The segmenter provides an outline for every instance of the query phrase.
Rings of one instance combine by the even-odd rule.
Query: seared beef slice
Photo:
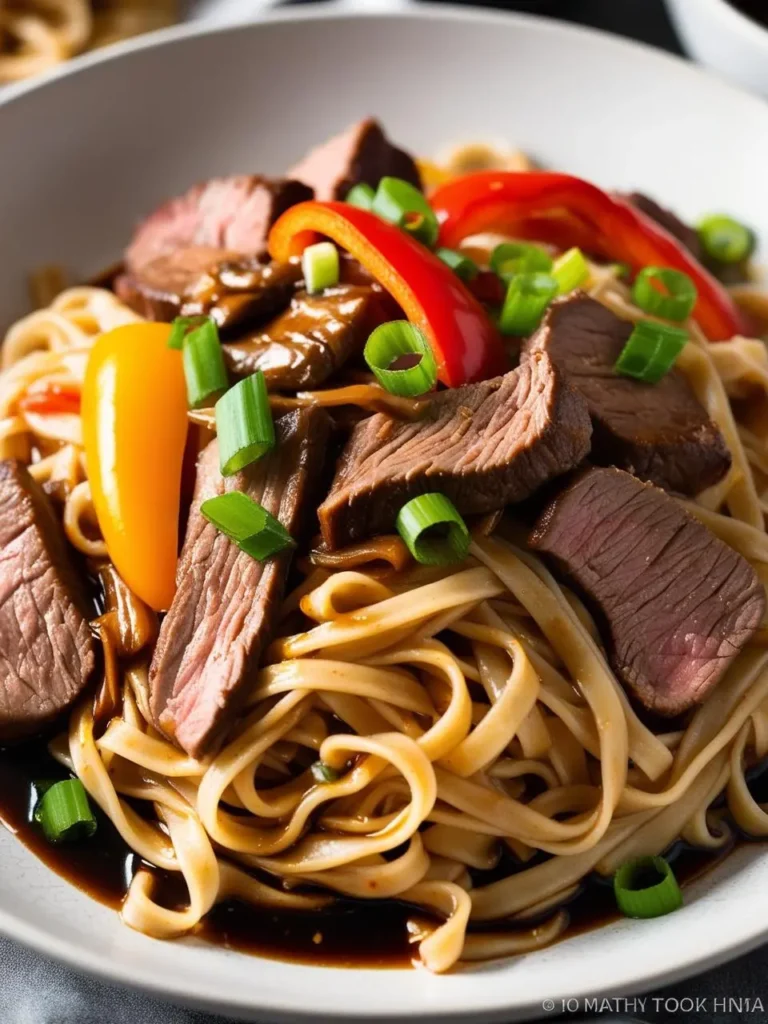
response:
[[[372,416],[356,426],[344,451],[329,496],[318,511],[325,545],[333,549],[363,537],[391,531],[401,506],[419,494],[436,491],[449,496],[461,514],[483,514],[525,499],[544,483],[578,465],[588,453],[591,429],[584,401],[566,385],[546,354],[540,353],[504,377],[438,393],[430,403],[426,416],[418,422],[402,422],[382,413]]]
[[[619,197],[624,199],[668,232],[685,246],[698,261],[702,259],[702,249],[697,231],[684,222],[673,212],[661,206],[651,197],[639,192],[634,192]]]
[[[62,530],[43,491],[21,464],[11,460],[0,462],[0,740],[35,733],[69,707],[80,694],[94,669],[94,641],[88,623],[86,598],[71,561]]]
[[[323,467],[329,424],[326,414],[318,408],[297,410],[276,422],[277,446],[268,456],[226,480],[220,475],[218,445],[214,440],[201,454],[193,503],[177,573],[177,592],[162,625],[150,670],[151,711],[159,726],[192,756],[198,757],[215,751],[242,702],[257,669],[263,646],[268,639],[283,592],[291,553],[286,553],[260,563],[244,552],[202,517],[200,505],[210,497],[236,489],[244,492],[277,517],[291,534],[297,537],[304,514],[312,506],[314,489]]]
[[[314,149],[301,161],[289,170],[289,176],[303,182],[313,189],[318,200],[345,199],[353,185],[364,183],[375,188],[383,176],[398,177],[421,188],[419,172],[411,156],[390,143],[377,121],[369,118],[358,123]]]
[[[632,332],[634,326],[581,292],[554,302],[537,332],[525,344],[524,354],[546,351],[587,402],[593,423],[592,460],[603,465],[615,465],[671,491],[694,495],[720,480],[730,468],[730,454],[718,427],[710,420],[682,374],[674,369],[653,386],[615,373],[614,366]]]
[[[655,487],[616,469],[589,469],[557,497],[543,513],[531,538],[532,547],[553,558],[557,566],[582,590],[601,618],[612,663],[620,679],[648,709],[673,716],[702,701],[761,623],[765,608],[765,591],[749,563],[683,510],[679,503]]]

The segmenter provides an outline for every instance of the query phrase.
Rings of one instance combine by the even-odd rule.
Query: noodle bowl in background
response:
[[[215,904],[232,896],[267,907],[321,910],[337,897],[401,900],[439,920],[433,928],[416,915],[411,928],[420,961],[431,970],[533,950],[565,933],[568,903],[591,871],[607,877],[631,857],[662,853],[678,838],[710,851],[727,846],[734,825],[751,835],[768,836],[768,814],[751,796],[744,773],[768,753],[768,653],[761,629],[682,731],[654,732],[638,718],[607,661],[596,625],[580,601],[525,545],[523,531],[507,516],[490,536],[476,532],[466,563],[443,569],[415,566],[399,538],[383,538],[328,556],[319,552],[299,563],[305,577],[284,603],[281,626],[249,695],[247,707],[222,750],[206,762],[185,755],[157,731],[150,715],[146,656],[118,662],[117,693],[80,703],[51,750],[79,779],[144,865],[133,876],[121,913],[128,926],[150,935],[168,939],[191,932]],[[86,557],[103,560],[107,550],[96,529],[77,413],[36,413],[29,397],[53,384],[79,392],[90,346],[101,332],[139,319],[110,292],[96,288],[74,288],[11,328],[3,347],[0,380],[0,456],[22,458],[38,482],[63,497],[63,520],[70,543]],[[710,345],[693,320],[679,365],[729,445],[733,466],[723,481],[684,506],[751,563],[762,582],[768,581],[766,402],[768,398],[768,353],[762,341],[743,337]],[[157,621],[126,587],[98,622],[107,657],[144,650]],[[590,265],[589,292],[625,319],[641,318],[615,268]],[[170,910],[153,899],[153,867],[181,875],[188,892],[187,906]],[[472,872],[494,869],[502,858],[516,869],[487,885],[474,885]],[[319,759],[336,773],[320,783],[310,768]],[[292,626],[298,607],[311,625],[298,634]],[[135,800],[152,812],[136,814]]]

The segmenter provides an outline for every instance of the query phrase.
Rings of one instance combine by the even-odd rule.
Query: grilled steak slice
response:
[[[142,266],[137,274],[123,274],[115,280],[115,291],[120,299],[146,319],[163,322],[170,322],[180,313],[186,291],[222,259],[222,250],[209,246],[186,246],[155,257]]]
[[[688,514],[670,496],[618,469],[590,469],[563,491],[542,514],[530,541],[534,548],[550,556],[587,597],[601,618],[612,664],[620,679],[648,709],[667,715],[677,715],[703,699],[759,626],[765,610],[765,591],[748,562]]]
[[[621,196],[642,213],[646,215],[658,224],[679,241],[696,259],[701,260],[702,256],[702,251],[698,233],[669,210],[661,206],[652,198],[642,193],[635,192]]]
[[[323,466],[329,423],[324,411],[316,408],[292,412],[276,422],[277,446],[268,456],[229,479],[221,477],[217,441],[213,441],[201,454],[194,498],[177,572],[177,592],[162,625],[150,670],[150,696],[152,713],[159,726],[192,756],[201,757],[216,750],[240,706],[255,672],[282,596],[290,558],[286,553],[261,564],[242,551],[203,517],[199,506],[211,496],[234,490],[242,490],[278,518],[294,538],[299,534],[305,513],[314,503],[314,490]]]
[[[403,179],[420,188],[421,182],[417,167],[412,157],[389,142],[378,122],[371,117],[358,123],[309,152],[301,161],[289,170],[289,176],[303,182],[313,189],[318,200],[345,199],[348,192],[356,184],[365,183],[375,188],[383,176],[391,176]]]
[[[546,482],[578,465],[588,452],[591,429],[584,401],[566,385],[546,354],[541,353],[501,378],[438,393],[430,404],[425,418],[417,422],[400,422],[380,412],[356,426],[341,457],[331,492],[318,511],[324,542],[332,550],[352,541],[392,530],[400,507],[418,494],[435,491],[445,494],[462,514],[483,514],[525,499]]]
[[[95,665],[94,642],[88,623],[86,596],[72,564],[63,532],[43,491],[21,463],[10,460],[0,462],[0,740],[37,733],[73,703],[86,685]]]
[[[291,260],[285,263],[261,263],[258,258],[245,256],[223,260],[198,278],[186,291],[181,309],[182,314],[187,316],[205,314],[211,316],[224,334],[247,325],[261,325],[287,308],[302,278],[302,269],[300,260]]]
[[[720,480],[730,468],[730,454],[719,429],[709,418],[680,371],[673,370],[657,384],[649,385],[617,374],[613,368],[634,327],[582,292],[553,302],[539,330],[524,344],[524,356],[545,350],[587,402],[594,426],[592,460],[601,464],[619,466],[668,490],[694,495]]]
[[[245,376],[262,369],[270,390],[313,388],[322,383],[350,357],[361,351],[370,330],[376,302],[373,288],[341,285],[316,296],[300,291],[293,300],[289,309],[253,336],[223,345],[226,364],[237,376]]]

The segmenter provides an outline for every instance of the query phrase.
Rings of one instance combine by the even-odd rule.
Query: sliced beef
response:
[[[613,667],[624,684],[649,710],[666,715],[677,715],[703,699],[761,623],[765,608],[765,591],[748,562],[683,510],[678,502],[655,487],[617,469],[591,469],[581,475],[555,499],[543,513],[531,538],[532,547],[551,557],[584,594],[601,620]]]
[[[592,460],[604,465],[615,465],[671,491],[694,495],[720,480],[730,468],[730,454],[718,427],[710,420],[681,372],[673,370],[653,386],[617,374],[613,368],[634,327],[582,292],[553,302],[539,330],[525,343],[523,357],[545,350],[587,402],[594,426]]]
[[[11,460],[0,462],[0,740],[35,734],[67,709],[82,692],[95,666],[94,640],[89,627],[85,594],[70,558],[63,532],[44,493],[22,464]]]
[[[642,213],[653,220],[684,245],[695,258],[701,260],[702,256],[702,249],[697,231],[678,218],[673,212],[661,206],[652,198],[642,193],[635,192],[621,196]]]
[[[361,352],[371,328],[375,304],[375,294],[372,288],[364,286],[340,285],[317,295],[301,292],[296,295],[287,311],[275,319],[261,331],[247,338],[223,345],[226,364],[237,376],[245,376],[262,369],[270,390],[294,390],[318,387],[354,354]]]
[[[186,291],[194,285],[228,254],[217,248],[209,246],[186,246],[155,257],[141,266],[136,274],[121,274],[115,281],[115,291],[120,299],[146,319],[163,322],[171,322],[180,313]]]
[[[383,176],[391,176],[403,179],[421,188],[421,181],[416,163],[410,155],[394,146],[387,138],[377,120],[369,118],[358,123],[309,152],[301,161],[289,170],[289,176],[298,179],[313,189],[318,200],[345,199],[348,192],[356,184],[365,183],[375,188]]]
[[[544,483],[578,465],[588,452],[591,429],[584,401],[567,386],[547,355],[542,352],[501,378],[438,393],[430,404],[424,420],[402,423],[380,412],[356,426],[340,460],[331,492],[319,511],[322,534],[328,548],[334,549],[361,538],[391,531],[401,506],[419,494],[435,491],[445,494],[462,514],[480,514],[498,510],[508,504],[523,501]]]
[[[158,726],[192,756],[203,756],[217,749],[251,684],[283,593],[291,554],[283,554],[260,564],[207,522],[199,510],[202,502],[225,491],[242,490],[274,515],[298,539],[304,517],[315,501],[314,491],[323,466],[329,424],[325,412],[316,408],[299,410],[283,417],[276,422],[277,445],[271,454],[235,476],[224,479],[219,472],[218,446],[214,440],[200,456],[195,494],[177,572],[177,592],[162,625],[150,670],[150,705]]]
[[[255,257],[239,257],[221,262],[197,279],[184,295],[181,310],[183,315],[210,315],[225,335],[249,325],[262,324],[287,308],[302,277],[300,260],[292,260],[286,263],[262,263]]]

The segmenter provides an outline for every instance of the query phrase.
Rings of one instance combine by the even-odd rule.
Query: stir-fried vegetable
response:
[[[687,333],[683,329],[650,321],[642,321],[636,325],[616,363],[615,370],[622,375],[630,376],[649,384],[656,383],[671,370],[688,339]]]
[[[113,563],[129,587],[154,610],[167,610],[175,592],[181,473],[187,430],[187,394],[181,352],[168,347],[170,325],[141,323],[120,327],[100,337],[91,351],[83,387],[82,408],[83,435],[91,489],[99,525]]]
[[[265,455],[275,444],[275,432],[265,378],[260,370],[239,382],[222,396],[216,404],[215,410],[221,473],[226,476],[234,474]]]
[[[409,397],[419,396],[432,390],[437,380],[437,369],[431,348],[420,330],[406,321],[394,321],[381,325],[372,332],[365,347],[364,356],[368,365],[381,385],[392,394]],[[411,365],[396,368],[398,361],[404,358],[413,360]]]
[[[280,522],[258,503],[240,491],[233,491],[210,498],[201,504],[200,510],[205,518],[235,543],[242,550],[258,561],[263,561],[285,549],[294,546],[294,540]]]
[[[696,303],[697,294],[695,286],[688,275],[670,268],[656,267],[646,267],[637,275],[633,288],[633,299],[636,305],[645,312],[662,318],[680,322],[686,320],[690,315]]]
[[[619,908],[627,917],[648,919],[666,915],[680,908],[683,904],[682,894],[671,867],[662,856],[637,858],[621,865],[614,876],[614,891]]]
[[[469,550],[470,536],[466,524],[451,501],[441,493],[431,493],[418,496],[405,504],[401,509],[396,520],[397,530],[414,558],[424,565],[447,565],[465,558]]]

